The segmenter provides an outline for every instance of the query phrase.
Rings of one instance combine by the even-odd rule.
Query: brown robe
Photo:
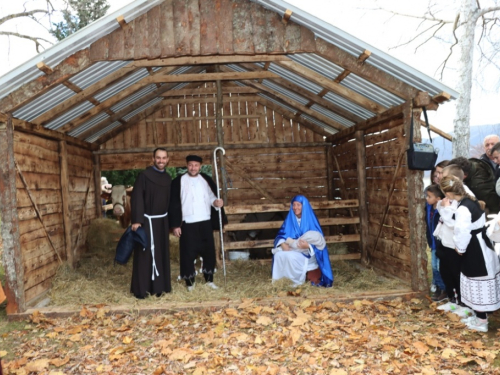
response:
[[[134,249],[131,291],[137,298],[145,298],[148,294],[160,296],[163,292],[170,293],[171,288],[169,244],[169,216],[162,218],[151,219],[155,247],[154,256],[159,275],[152,280],[153,268],[152,264],[153,260],[150,247],[145,250],[138,248]],[[150,236],[150,227],[149,220],[143,215],[163,215],[169,210],[171,178],[167,172],[159,172],[152,167],[149,167],[137,177],[131,197],[132,215],[132,224],[141,223],[149,239]]]

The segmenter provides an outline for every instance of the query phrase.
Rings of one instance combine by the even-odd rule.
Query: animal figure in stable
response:
[[[119,220],[122,227],[126,228],[130,225],[131,221],[131,209],[130,196],[134,187],[129,187],[122,185],[116,185],[112,187],[111,195],[111,199],[113,207],[113,215]]]

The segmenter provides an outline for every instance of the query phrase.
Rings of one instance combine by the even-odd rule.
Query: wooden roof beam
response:
[[[191,96],[206,95],[216,95],[216,88],[195,88],[191,89],[181,88],[183,89],[171,90],[162,94],[163,97]],[[253,88],[247,87],[229,87],[223,86],[222,91],[223,94],[254,94],[259,92],[259,90]]]
[[[89,129],[83,133],[78,136],[79,139],[85,139],[104,129],[111,124],[116,121],[118,121],[129,113],[135,110],[150,101],[159,96],[164,92],[172,88],[176,83],[172,83],[170,84],[164,85],[148,94],[139,100],[123,109],[107,119]],[[190,72],[194,72],[203,70],[205,68],[202,66],[196,66],[198,67],[191,68]]]
[[[237,72],[232,70],[227,72],[215,73],[184,74],[174,75],[156,75],[150,78],[150,83],[163,82],[161,83],[180,82],[201,82],[206,81],[229,80],[245,80],[250,79],[273,78],[278,78],[279,76],[275,73],[263,71],[259,72]]]
[[[89,55],[89,49],[87,48],[76,53],[66,59],[53,69],[53,73],[41,79],[36,79],[24,84],[4,98],[0,99],[0,107],[4,113],[11,113],[23,106],[31,102],[40,96],[93,64]]]
[[[358,58],[358,62],[360,63],[363,63],[368,59],[371,54],[371,52],[367,50],[363,51]],[[352,72],[346,69],[344,71],[337,76],[334,80],[335,82],[339,83],[349,75]]]
[[[293,13],[290,9],[286,9],[286,10],[283,15],[282,22],[286,24],[288,24],[289,21]]]
[[[309,100],[309,103],[314,103],[310,106],[306,105],[309,109],[312,105],[317,104],[355,123],[363,120],[363,118],[352,113],[346,110],[346,109],[327,100],[318,95],[283,78],[277,78],[272,81],[284,88],[288,89]],[[252,64],[237,64],[248,70],[257,70],[262,69],[258,65]],[[330,91],[328,90],[324,90],[321,92],[325,91],[323,95]]]
[[[71,131],[87,121],[91,118],[102,112],[129,96],[143,88],[147,85],[153,83],[152,80],[157,75],[168,74],[177,68],[173,67],[167,67],[159,70],[155,73],[155,76],[149,76],[142,79],[123,90],[121,92],[106,100],[97,106],[86,112],[77,118],[69,122],[57,130],[66,133]],[[171,87],[170,85],[165,87]]]
[[[138,113],[127,121],[126,124],[113,129],[110,131],[102,135],[98,140],[93,143],[98,147],[102,144],[113,138],[124,131],[128,129],[140,121],[145,119],[153,114],[165,106],[161,101],[153,106],[148,108],[142,112]]]
[[[310,80],[323,87],[368,110],[375,113],[383,113],[386,109],[386,108],[354,91],[347,88],[308,68],[294,61],[279,61],[281,62],[276,62],[276,64],[297,74],[306,79]]]
[[[388,73],[381,70],[370,64],[366,64],[354,56],[338,47],[320,38],[315,38],[316,49],[315,53],[324,58],[361,77],[401,98],[408,100],[412,99],[417,94],[418,90],[412,86],[404,82]]]
[[[109,85],[115,83],[116,81],[132,74],[135,70],[130,69],[130,64],[112,73],[73,96],[44,113],[39,116],[32,121],[34,124],[43,125],[49,122],[54,118],[60,116],[68,111],[75,106],[86,100],[92,101],[92,96],[105,88]],[[97,100],[96,102],[100,104]]]
[[[241,82],[249,86],[257,88],[262,92],[264,92],[268,94],[279,101],[287,105],[292,107],[301,113],[295,114],[295,116],[299,116],[303,113],[308,115],[312,117],[337,130],[341,130],[347,127],[343,125],[318,112],[306,107],[300,103],[294,100],[284,96],[280,93],[265,86],[255,82],[245,80]]]
[[[154,59],[150,60],[146,59],[140,60],[136,60],[131,63],[131,68],[166,66],[185,66],[200,65],[223,64],[228,64],[246,62],[265,62],[286,61],[290,61],[290,58],[285,55],[275,54],[271,55],[227,55],[205,56],[195,56],[173,57],[158,59]]]

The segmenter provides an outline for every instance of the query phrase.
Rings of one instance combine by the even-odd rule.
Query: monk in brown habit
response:
[[[131,291],[137,298],[142,299],[149,295],[147,294],[159,296],[163,293],[171,292],[169,242],[169,219],[168,214],[170,197],[171,179],[165,168],[169,161],[167,150],[163,148],[157,148],[153,154],[153,166],[149,167],[138,175],[131,197],[132,219],[132,230],[136,231],[141,225],[149,238],[149,248],[135,248],[133,258],[133,269],[131,287]]]

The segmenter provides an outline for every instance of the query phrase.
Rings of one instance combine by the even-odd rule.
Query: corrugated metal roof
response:
[[[432,95],[445,91],[455,97],[459,94],[448,87],[340,30],[280,0],[251,0],[282,15],[287,8],[293,11],[292,20],[310,29],[318,36],[334,44],[357,57],[367,48],[372,54],[365,64],[371,64],[420,90],[427,91]],[[120,10],[93,23],[0,78],[0,98],[15,90],[22,84],[30,81],[42,74],[36,67],[36,62],[43,61],[51,67],[55,66],[68,56],[88,46],[95,41],[119,27],[115,17],[123,14],[126,20],[131,20],[162,2],[164,0],[137,0]],[[31,121],[75,95],[73,91],[61,84],[50,89],[28,104],[17,109],[13,114],[16,118]],[[341,85],[387,108],[403,103],[402,99],[361,77],[351,73],[340,82]],[[127,65],[130,61],[97,62],[68,80],[82,91]],[[342,67],[314,53],[300,53],[286,55],[292,60],[319,74],[329,80],[333,80],[344,71]],[[93,98],[101,103],[119,94],[142,79],[164,67],[154,66],[149,71],[145,68],[141,68],[119,79],[112,85],[93,95]],[[294,72],[275,63],[270,63],[268,70],[299,87],[318,95],[324,88]],[[88,101],[84,101],[58,117],[52,118],[45,126],[51,129],[57,129],[83,116],[96,105]],[[376,114],[352,102],[348,99],[330,91],[322,94],[324,99],[364,119],[372,118]],[[157,89],[157,84],[149,84],[112,105],[108,111],[122,112]],[[103,110],[68,133],[72,136],[82,136],[94,127],[102,127],[103,121],[109,121],[110,115]],[[283,96],[304,105],[310,102],[306,97],[269,79],[264,79],[261,83]],[[309,108],[345,126],[353,126],[353,122],[315,103]],[[126,121],[145,109],[161,101],[163,97],[158,97],[120,118]],[[294,113],[298,113],[297,109],[276,99],[265,93],[259,93],[260,96]],[[121,121],[116,121],[86,139],[94,142],[108,131],[120,125]],[[331,133],[337,132],[335,129],[310,115],[302,114],[301,117],[316,124]],[[179,75],[187,72],[192,66],[180,66],[170,75]],[[249,71],[238,64],[228,64],[229,68],[239,72]],[[183,88],[189,83],[181,82],[174,86],[172,90]],[[261,61],[254,64],[262,68],[266,65]],[[235,81],[237,85],[246,86],[239,82]]]
[[[281,0],[250,0],[263,6],[283,16],[286,10],[291,10],[292,14],[290,20],[305,27],[314,32],[315,35],[357,57],[367,50],[371,51],[371,56],[365,63],[372,65],[396,77],[402,81],[411,85],[422,91],[425,91],[432,95],[438,94],[444,91],[450,94],[452,99],[456,99],[460,95],[457,91],[430,77],[393,57],[326,22],[310,14],[303,10]]]
[[[51,129],[55,130],[61,127],[67,123],[75,119],[84,114],[91,109],[95,107],[93,104],[87,101],[84,101],[67,112],[46,124],[45,127]]]
[[[44,74],[36,67],[37,63],[42,62],[51,67],[55,67],[63,60],[67,57],[79,51],[88,47],[95,41],[117,29],[119,25],[116,19],[120,15],[124,17],[127,22],[145,13],[150,9],[164,1],[162,0],[136,0],[113,13],[101,18],[56,44],[50,48],[32,58],[6,74],[0,77],[0,99],[21,86],[23,84],[31,81]]]
[[[116,61],[108,62],[104,61],[100,61],[95,63],[90,67],[70,78],[69,81],[77,86],[83,90],[104,78],[110,74],[129,64],[129,61]]]
[[[65,86],[61,84],[46,93],[47,94],[42,95],[26,105],[13,112],[13,117],[21,119],[27,121],[31,121],[44,113],[49,110],[54,106],[66,100],[75,95],[75,92],[71,90]]]

